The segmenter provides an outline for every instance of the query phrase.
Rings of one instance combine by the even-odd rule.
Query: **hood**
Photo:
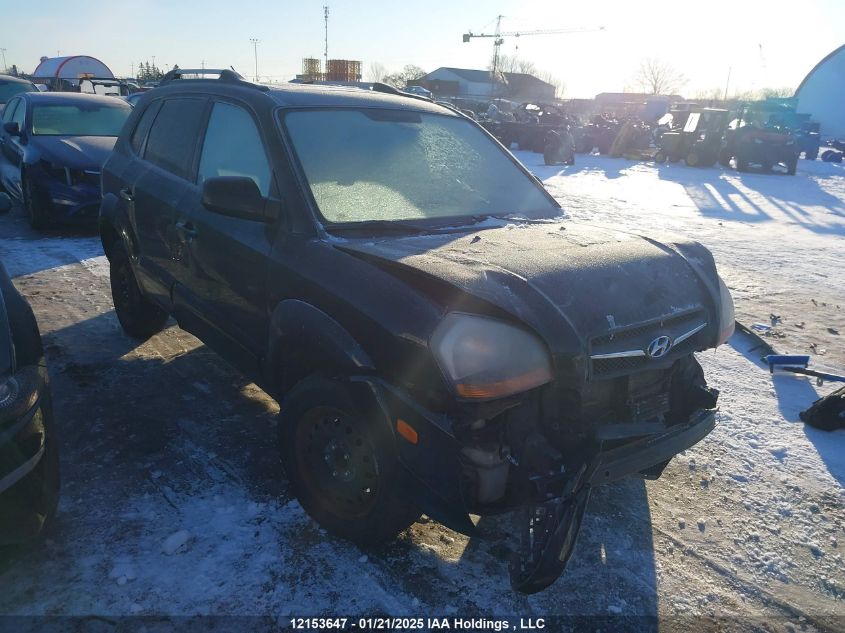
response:
[[[711,254],[704,247],[692,241],[673,239],[663,242],[607,228],[569,222],[556,222],[505,226],[471,233],[426,235],[345,242],[339,247],[388,268],[412,269],[442,280],[513,315],[537,331],[555,349],[575,353],[588,339],[668,316],[700,310],[713,315],[718,300],[717,277]]]
[[[41,158],[49,161],[57,166],[75,169],[91,169],[99,171],[111,152],[117,139],[110,136],[32,136],[29,143],[40,151]]]

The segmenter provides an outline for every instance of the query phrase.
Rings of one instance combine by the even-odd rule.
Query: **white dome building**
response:
[[[811,114],[813,119],[821,124],[821,136],[845,139],[845,44],[826,56],[809,72],[795,92],[795,96],[798,100],[798,111]]]

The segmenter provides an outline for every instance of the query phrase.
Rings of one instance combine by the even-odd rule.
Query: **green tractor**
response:
[[[660,139],[659,148],[654,157],[656,162],[661,163],[666,161],[675,162],[684,160],[688,166],[708,167],[713,166],[719,158],[719,153],[722,147],[722,140],[728,124],[728,110],[712,108],[696,108],[689,112],[682,130],[665,132]]]

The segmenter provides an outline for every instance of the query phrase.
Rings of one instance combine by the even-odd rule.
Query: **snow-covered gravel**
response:
[[[0,552],[0,614],[142,615],[157,614],[265,615],[283,624],[292,615],[439,615],[544,617],[554,614],[620,616],[611,629],[758,630],[784,631],[845,630],[845,431],[825,433],[804,427],[796,414],[827,390],[802,379],[769,377],[741,337],[700,358],[711,384],[722,390],[719,427],[703,442],[675,459],[658,482],[631,480],[596,490],[568,573],[547,591],[529,598],[511,593],[506,576],[508,521],[485,519],[479,524],[488,539],[471,540],[424,519],[385,549],[365,552],[324,534],[289,496],[273,447],[275,404],[188,335],[173,327],[139,347],[122,335],[110,305],[107,265],[94,236],[44,237],[29,232],[19,217],[0,219],[0,256],[35,309],[46,342],[63,442],[64,489],[57,528],[41,549]],[[825,328],[844,333],[842,268],[845,263],[845,170],[840,166],[802,161],[795,177],[637,163],[595,156],[578,156],[576,167],[544,167],[540,154],[516,153],[544,181],[571,217],[649,233],[666,230],[696,237],[712,249],[736,299],[738,314],[770,324],[769,312],[781,316],[775,347],[796,352],[814,343],[830,366],[845,369],[841,338]],[[655,616],[657,620],[630,620],[631,616]],[[702,616],[730,619],[706,623]]]

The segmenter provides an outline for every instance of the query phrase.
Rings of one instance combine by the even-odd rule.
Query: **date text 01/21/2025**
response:
[[[541,618],[497,619],[446,617],[372,617],[350,618],[314,617],[292,617],[290,621],[293,630],[346,630],[351,629],[404,631],[423,630],[494,631],[519,630],[540,630],[545,628],[545,620]]]

